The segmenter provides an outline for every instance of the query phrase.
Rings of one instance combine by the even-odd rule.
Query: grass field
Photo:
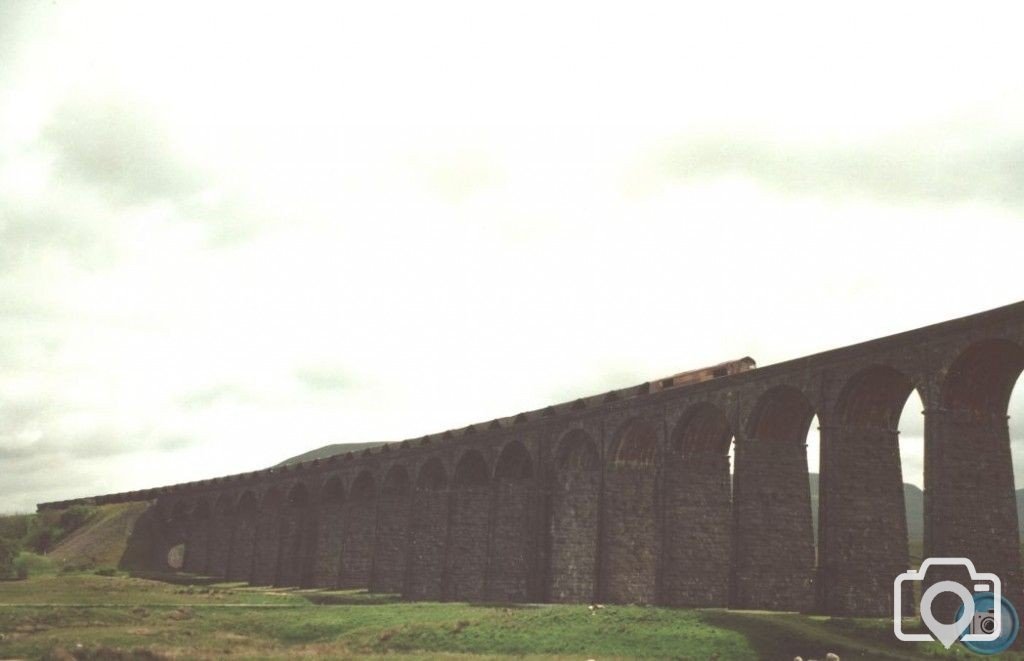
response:
[[[419,658],[469,658],[506,657],[585,659],[591,658],[764,659],[823,658],[830,650],[844,659],[966,658],[969,654],[957,645],[949,653],[936,644],[913,644],[894,641],[888,620],[837,619],[788,614],[611,606],[592,611],[584,605],[470,605],[458,603],[410,603],[367,593],[257,589],[234,584],[188,586],[130,577],[45,572],[45,563],[39,563],[29,580],[0,583],[0,658],[222,658],[291,658],[297,656]]]

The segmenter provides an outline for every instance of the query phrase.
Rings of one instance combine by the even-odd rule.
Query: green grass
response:
[[[118,651],[183,658],[291,658],[297,656],[419,658],[483,658],[504,657],[584,659],[588,658],[763,659],[822,658],[831,650],[845,659],[967,658],[963,649],[947,652],[936,644],[903,644],[893,639],[890,621],[815,617],[795,614],[610,606],[592,611],[584,605],[469,605],[461,603],[407,603],[387,596],[355,591],[268,590],[229,584],[189,586],[121,576],[51,573],[16,582],[0,583],[0,657],[40,658],[59,647],[83,657],[114,657]]]

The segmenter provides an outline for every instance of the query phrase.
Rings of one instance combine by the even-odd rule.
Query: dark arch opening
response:
[[[734,539],[729,601],[733,607],[778,610],[804,610],[813,607],[816,551],[806,440],[815,409],[800,389],[785,384],[768,388],[759,396],[744,426],[747,434],[737,442],[735,478],[732,485],[732,509],[736,526]]]
[[[243,515],[253,515],[258,509],[258,500],[256,494],[252,491],[245,491],[239,499],[238,512]]]
[[[910,393],[914,388],[909,378],[901,372],[889,366],[877,365],[865,369],[853,376],[843,389],[838,409],[841,423],[848,425],[883,427],[896,430],[905,404]]]
[[[368,470],[364,470],[358,476],[353,484],[351,492],[351,499],[354,501],[369,501],[374,499],[376,495],[376,482],[373,476]]]
[[[266,511],[275,509],[282,504],[282,497],[280,489],[275,486],[269,489],[264,496],[261,505],[261,510]]]
[[[447,475],[443,465],[439,458],[435,457],[427,461],[420,469],[417,484],[417,488],[426,490],[439,491],[444,490],[447,486]]]
[[[653,465],[657,454],[657,431],[650,422],[640,419],[634,419],[625,424],[620,434],[616,450],[613,455],[612,465],[619,467],[644,467]]]
[[[496,478],[508,480],[523,480],[531,478],[533,474],[532,460],[524,445],[519,441],[514,441],[507,444],[502,451],[497,464],[495,474]]]
[[[722,411],[715,405],[704,402],[695,405],[685,414],[677,426],[673,439],[672,448],[685,460],[698,460],[714,458],[727,459],[733,434],[727,419]]]
[[[802,442],[806,437],[812,419],[815,415],[814,409],[801,391],[791,386],[777,386],[764,393],[760,398],[749,423],[749,433],[751,438],[759,441],[773,443]]]
[[[406,495],[409,491],[410,483],[408,472],[404,466],[400,465],[395,465],[390,468],[385,478],[383,486],[383,495],[393,497],[398,497]]]
[[[325,482],[322,488],[322,500],[329,505],[341,505],[345,500],[345,491],[342,479],[338,475],[333,475]]]
[[[305,508],[308,504],[309,499],[308,490],[304,483],[300,482],[292,486],[288,493],[288,503],[290,507],[297,508]]]
[[[227,516],[231,514],[232,510],[232,504],[230,496],[226,494],[222,494],[216,499],[214,510],[217,515],[222,516]]]
[[[454,479],[454,483],[456,487],[469,487],[486,486],[489,482],[489,471],[486,462],[481,454],[475,450],[469,450],[463,454],[456,467]]]
[[[572,470],[597,470],[599,466],[599,460],[597,446],[589,434],[581,429],[574,429],[566,434],[559,445],[556,457],[556,466],[559,471]]]
[[[195,519],[202,520],[208,519],[210,515],[210,506],[208,500],[204,498],[202,498],[197,501],[193,510],[192,514]]]
[[[950,368],[943,383],[941,397],[944,408],[969,411],[981,414],[1005,415],[1016,382],[1024,367],[1024,348],[1006,340],[986,340],[973,345],[960,354]]]
[[[172,509],[172,520],[179,522],[187,520],[189,511],[190,509],[185,501],[177,501]]]

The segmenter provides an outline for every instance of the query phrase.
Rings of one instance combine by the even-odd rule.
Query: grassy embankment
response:
[[[472,658],[515,656],[576,659],[593,658],[773,659],[822,658],[831,650],[845,659],[964,658],[968,653],[958,645],[948,653],[937,644],[913,644],[894,641],[889,620],[839,619],[790,614],[611,606],[592,611],[586,606],[509,606],[450,603],[404,603],[393,597],[353,592],[260,589],[234,584],[193,586],[133,578],[113,569],[125,552],[127,535],[145,505],[131,504],[96,508],[75,531],[62,534],[45,557],[23,551],[19,560],[29,579],[0,582],[0,658],[223,658],[289,658],[300,655],[321,655],[329,657]],[[55,520],[8,521],[8,528],[31,532],[33,526],[60,524]]]
[[[93,573],[60,573],[43,561],[29,580],[0,583],[0,657],[38,658],[64,650],[79,658],[151,658],[164,655],[187,658],[287,658],[300,655],[406,658],[516,656],[580,658],[791,659],[796,655],[821,659],[831,650],[845,659],[966,658],[963,648],[947,652],[936,644],[909,644],[893,640],[890,621],[825,618],[788,614],[611,606],[592,611],[586,606],[508,606],[449,603],[409,603],[366,593],[259,589],[232,584],[190,587],[118,575],[102,577]]]

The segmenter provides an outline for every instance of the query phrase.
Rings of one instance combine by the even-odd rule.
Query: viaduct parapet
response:
[[[925,556],[968,556],[980,571],[997,572],[1011,601],[1023,603],[1018,525],[1007,413],[1010,395],[1024,364],[1024,302],[795,360],[696,382],[655,382],[361,452],[267,470],[159,488],[40,505],[41,510],[76,504],[149,500],[158,543],[151,553],[153,566],[166,568],[169,548],[184,544],[184,570],[262,585],[369,589],[421,600],[648,603],[682,606],[814,611],[840,615],[891,615],[893,578],[910,565],[897,426],[908,396],[916,389],[925,407]],[[821,456],[817,540],[813,524],[806,447],[808,428],[815,414],[820,422]],[[734,443],[733,476],[728,451]]]

